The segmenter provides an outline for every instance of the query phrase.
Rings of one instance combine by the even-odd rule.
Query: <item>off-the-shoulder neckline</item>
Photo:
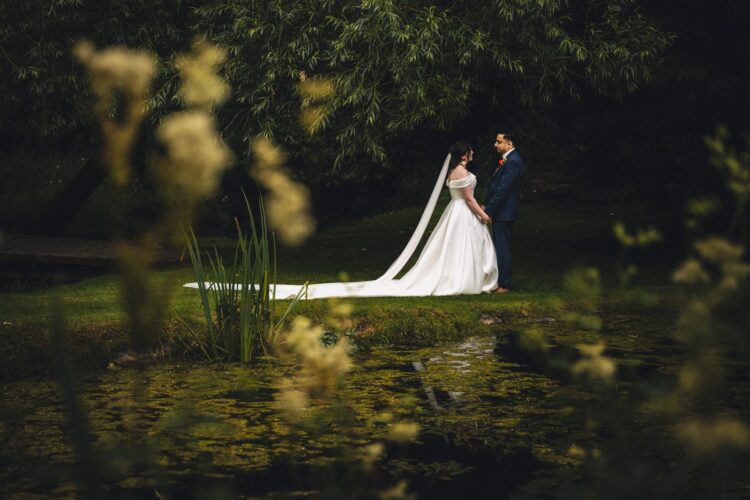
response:
[[[455,179],[448,179],[448,182],[455,182],[459,181],[464,180],[473,176],[474,176],[474,174],[470,172],[469,173],[468,175],[461,178]]]

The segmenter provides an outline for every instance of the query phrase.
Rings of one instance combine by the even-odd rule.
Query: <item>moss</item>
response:
[[[5,326],[0,328],[0,357],[3,361],[0,365],[0,381],[6,382],[32,378],[53,376],[55,372],[55,354],[53,350],[53,344],[48,331],[35,328],[14,328]],[[74,328],[68,334],[72,359],[77,369],[82,372],[102,370],[119,355],[131,349],[130,338],[124,325],[118,322],[111,322]],[[171,345],[171,333],[175,325],[166,325],[165,332],[166,343]]]
[[[432,307],[421,306],[407,309],[392,309],[369,314],[357,320],[355,329],[356,333],[355,340],[358,345],[369,347],[379,345],[396,344],[406,346],[425,346],[432,345],[438,341],[458,339],[481,330],[479,323],[474,324],[467,318]]]
[[[327,327],[331,340],[346,333],[360,350],[386,345],[416,347],[430,346],[442,341],[456,340],[479,334],[509,329],[513,324],[522,329],[531,324],[555,323],[559,311],[554,308],[561,296],[554,293],[517,294],[499,299],[492,295],[445,297],[362,299],[352,300],[354,329],[348,332],[338,331],[328,320],[328,301],[318,300],[300,303],[292,314],[302,314]],[[665,299],[668,289],[651,291],[659,297],[648,305],[632,302],[630,293],[614,292],[605,294],[602,303],[602,312],[605,328],[603,332],[611,348],[626,355],[635,347],[631,338],[622,333],[637,327],[646,332],[667,330],[676,312],[674,301]],[[10,325],[0,325],[0,356],[4,361],[0,367],[0,380],[5,381],[52,375],[54,371],[52,351],[46,326],[36,323],[26,324],[14,322]],[[98,318],[74,316],[68,324],[69,335],[77,366],[84,370],[102,369],[119,354],[131,349],[126,325],[121,318],[105,314]],[[162,338],[170,359],[190,357],[176,337],[187,333],[174,316],[163,325]],[[581,331],[557,328],[550,341],[568,345],[589,341]],[[199,306],[182,302],[178,295],[177,304],[180,314],[199,329],[203,327],[203,320],[198,314]],[[663,335],[639,338],[640,350],[667,341]],[[75,308],[81,299],[69,300],[65,303]]]

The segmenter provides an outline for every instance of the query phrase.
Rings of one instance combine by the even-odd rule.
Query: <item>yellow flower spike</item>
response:
[[[232,156],[231,152],[217,135],[213,117],[205,111],[190,111],[169,115],[157,129],[156,135],[167,151],[166,157],[156,162],[158,173],[166,183],[193,198],[202,199],[211,196],[218,188],[221,175],[231,164]]]
[[[728,448],[743,449],[750,449],[750,429],[743,423],[737,420],[729,418],[721,418],[714,421],[703,421],[693,420],[681,425],[677,429],[677,435],[687,445],[691,452],[697,455],[713,455],[719,450]]]
[[[734,244],[723,238],[713,236],[702,240],[695,243],[695,247],[700,255],[707,260],[714,263],[730,262],[737,261],[741,258],[743,251],[742,247]]]
[[[379,498],[382,500],[402,500],[414,498],[412,495],[407,494],[406,490],[408,486],[408,482],[406,480],[402,480],[397,484],[391,488],[380,493]]]
[[[91,42],[81,41],[73,49],[74,56],[84,65],[96,99],[94,110],[101,127],[104,143],[102,160],[110,175],[117,184],[124,185],[131,176],[130,153],[138,135],[139,127],[146,115],[148,106],[147,96],[157,65],[156,59],[151,52],[133,50],[123,47],[112,47],[98,51]],[[116,97],[122,92],[125,98],[120,105]],[[122,118],[117,119],[111,118],[115,112]]]
[[[329,312],[328,321],[339,330],[350,330],[353,326],[353,322],[350,317],[353,310],[353,304],[346,302],[342,302],[335,298],[328,299],[328,310]]]
[[[269,192],[266,203],[269,225],[278,235],[281,241],[290,246],[295,246],[301,244],[311,235],[315,228],[315,221],[311,214],[310,197],[309,190],[303,185],[293,181],[284,167],[285,155],[268,138],[258,138],[252,142],[252,148],[256,161],[249,173]]]
[[[392,424],[389,432],[388,439],[400,443],[406,443],[414,441],[417,437],[421,429],[418,423],[414,423],[401,422]]]
[[[626,230],[624,224],[620,222],[616,222],[613,226],[613,232],[616,238],[623,246],[627,247],[632,246],[634,242],[633,238],[628,235]]]
[[[324,78],[310,78],[305,75],[305,78],[300,81],[299,88],[300,94],[306,99],[311,101],[327,99],[334,95],[335,87],[332,80]]]
[[[176,58],[175,64],[182,77],[182,84],[180,90],[180,97],[186,105],[210,109],[223,103],[229,95],[229,86],[217,73],[218,68],[226,61],[226,51],[222,48],[209,43],[203,39],[198,39],[193,44],[193,51],[188,54],[184,54]]]
[[[723,269],[724,273],[730,276],[736,277],[738,279],[745,279],[750,273],[750,264],[746,264],[742,262],[731,262],[724,264]]]
[[[577,458],[585,458],[588,454],[586,449],[574,444],[570,446],[567,453],[572,457]]]
[[[324,397],[331,393],[336,387],[342,375],[349,371],[352,367],[352,362],[349,354],[350,348],[346,338],[341,338],[334,346],[327,348],[322,344],[321,339],[324,331],[321,326],[315,325],[306,317],[299,316],[294,319],[291,330],[286,337],[287,343],[293,351],[302,357],[302,366],[299,375],[296,379],[296,385],[310,397]]]
[[[717,211],[721,206],[721,201],[715,198],[697,198],[688,201],[686,207],[688,212],[693,215],[699,217],[711,215]]]
[[[695,259],[688,259],[676,270],[672,273],[672,279],[675,283],[692,284],[705,284],[710,282],[710,276],[703,268],[700,262]]]
[[[612,359],[602,355],[606,347],[606,343],[600,342],[600,343],[589,345],[583,344],[576,346],[585,357],[573,364],[571,370],[574,375],[582,378],[590,382],[603,382],[609,384],[614,383],[614,376],[616,372],[616,365]]]
[[[584,356],[593,357],[601,356],[606,348],[606,344],[602,342],[595,344],[579,344],[576,346],[579,350]]]
[[[361,458],[365,465],[365,467],[369,469],[372,465],[383,457],[385,453],[385,446],[381,443],[374,443],[364,447],[361,451]]]
[[[284,389],[279,392],[277,396],[277,402],[279,407],[285,414],[293,419],[299,419],[305,412],[308,408],[308,404],[309,404],[307,396],[304,392],[293,389]]]
[[[303,110],[300,116],[300,121],[309,134],[313,135],[325,126],[328,113],[325,107],[321,106],[313,106],[315,107],[310,107]]]
[[[388,423],[392,421],[395,415],[391,412],[382,412],[374,417],[373,420],[375,422]]]
[[[262,137],[253,141],[251,147],[253,152],[257,159],[257,163],[263,167],[269,169],[282,166],[286,159],[284,153],[278,148],[268,139],[264,137]]]
[[[74,54],[81,63],[85,65],[94,90],[98,98],[107,101],[106,104],[110,104],[116,90],[121,89],[125,91],[130,95],[139,98],[144,96],[148,91],[157,67],[156,59],[150,51],[134,50],[123,47],[113,47],[97,51],[91,42],[85,41],[76,45],[73,50]]]

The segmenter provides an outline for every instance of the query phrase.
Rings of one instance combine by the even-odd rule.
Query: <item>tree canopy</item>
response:
[[[623,94],[634,90],[650,79],[651,69],[671,43],[671,37],[644,15],[635,0],[505,0],[452,2],[419,0],[272,0],[154,1],[134,0],[30,0],[19,5],[0,4],[0,14],[6,21],[0,32],[4,110],[0,128],[4,135],[22,134],[38,138],[79,131],[85,126],[86,111],[80,96],[84,88],[81,70],[74,65],[68,49],[75,39],[86,36],[99,45],[120,44],[151,49],[165,59],[184,49],[194,36],[204,36],[228,49],[229,59],[224,70],[232,88],[231,104],[223,110],[223,130],[228,136],[245,140],[256,135],[271,136],[295,154],[308,154],[312,149],[323,150],[334,171],[357,156],[380,162],[387,160],[386,141],[417,129],[446,130],[467,114],[479,95],[486,106],[502,107],[508,100],[532,107],[551,102],[560,95],[577,97],[583,89],[601,94]],[[166,65],[152,103],[158,117],[159,111],[175,105],[173,69]],[[333,93],[320,96],[308,94],[304,82],[332,84]],[[311,141],[309,129],[323,130]],[[357,175],[357,169],[347,169],[348,175]]]

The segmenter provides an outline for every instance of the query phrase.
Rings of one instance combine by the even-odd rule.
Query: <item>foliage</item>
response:
[[[126,2],[119,0],[91,3],[85,0],[33,0],[20,7],[5,5],[0,10],[6,22],[0,33],[4,84],[9,90],[2,98],[10,110],[0,127],[6,134],[20,126],[33,137],[50,136],[66,130],[79,130],[87,118],[79,96],[83,86],[65,51],[74,39],[85,36],[101,44],[121,43],[153,50],[158,55],[170,55],[198,32],[226,48],[229,56],[224,72],[234,90],[235,102],[224,112],[222,125],[227,135],[247,140],[259,134],[273,137],[300,156],[330,161],[338,175],[353,177],[361,174],[352,159],[362,156],[379,161],[387,159],[386,142],[416,129],[445,130],[464,117],[477,97],[501,107],[508,101],[519,101],[531,106],[550,102],[560,94],[576,96],[587,86],[602,94],[633,91],[650,78],[650,69],[672,40],[641,13],[638,4],[632,0],[571,2],[539,0],[446,3],[419,1],[297,1],[245,2],[236,1]],[[167,110],[176,96],[174,72],[166,66],[159,75],[158,89],[150,104],[154,110]],[[312,104],[304,82],[326,81],[334,92]],[[327,130],[324,138],[307,140],[307,130]],[[307,102],[304,126],[298,124],[302,102]],[[28,114],[37,117],[26,127]]]
[[[518,344],[549,373],[553,374],[594,397],[582,396],[571,391],[562,400],[584,433],[584,437],[572,442],[569,455],[587,465],[592,480],[564,491],[561,497],[578,498],[595,497],[612,490],[625,497],[678,497],[694,485],[691,479],[699,477],[700,492],[716,492],[744,476],[743,468],[750,445],[750,428],[741,411],[736,412],[727,407],[725,397],[726,387],[735,365],[745,366],[748,352],[746,341],[721,322],[721,313],[730,307],[750,275],[744,246],[731,239],[744,236],[733,223],[729,228],[729,237],[707,235],[695,241],[691,253],[672,274],[672,281],[687,287],[674,328],[673,338],[685,353],[671,383],[638,377],[628,380],[626,371],[617,366],[624,361],[604,355],[606,327],[601,310],[599,274],[596,269],[573,271],[566,280],[570,312],[564,315],[565,320],[586,333],[591,342],[577,347],[581,354],[576,360],[553,354],[546,340],[536,328],[525,331]],[[747,205],[747,154],[738,154],[724,145],[728,132],[720,128],[716,136],[706,138],[714,166],[721,171],[732,199],[731,204],[740,221]],[[615,223],[615,234],[625,250],[658,242],[661,235],[653,228],[630,235],[621,223]],[[671,431],[667,436],[634,428],[631,423],[660,419]],[[696,220],[710,215],[715,204],[700,200],[690,204],[692,225],[699,226]],[[663,450],[668,447],[672,456],[682,456],[660,471]],[[623,284],[636,272],[620,273]]]
[[[268,229],[262,202],[258,226],[246,197],[245,199],[250,225],[250,235],[245,234],[237,221],[237,240],[231,265],[227,266],[218,250],[214,247],[213,255],[206,253],[209,264],[207,274],[201,255],[201,249],[192,228],[186,242],[199,293],[206,326],[206,335],[199,334],[183,320],[181,321],[191,334],[194,342],[187,345],[197,347],[207,360],[236,359],[248,364],[257,352],[266,352],[267,347],[275,341],[276,336],[287,317],[304,292],[305,286],[301,287],[299,294],[290,302],[282,316],[277,321],[275,290],[276,277],[275,245],[269,244]]]
[[[0,98],[3,112],[0,116],[0,132],[19,141],[35,141],[41,139],[56,139],[60,144],[74,132],[90,137],[91,133],[87,97],[88,83],[70,57],[70,50],[76,41],[85,37],[101,45],[122,44],[151,50],[160,55],[171,54],[186,43],[184,27],[189,14],[187,1],[143,0],[31,0],[19,3],[0,2],[0,18],[4,19],[0,27],[0,85],[4,90]],[[152,98],[152,106],[165,107],[174,96],[175,86],[173,81],[162,81],[161,92]],[[165,68],[160,78],[167,77]]]
[[[335,92],[323,107],[323,126],[335,140],[334,170],[345,176],[359,175],[351,161],[358,152],[380,162],[387,157],[383,141],[418,128],[446,129],[466,114],[472,99],[480,93],[497,104],[511,98],[532,105],[550,102],[559,94],[577,95],[586,83],[599,92],[625,92],[634,90],[651,76],[649,67],[669,45],[670,36],[658,30],[641,13],[633,1],[603,2],[596,0],[572,3],[529,0],[514,2],[464,2],[449,5],[420,1],[401,2],[362,1],[289,2],[277,0],[270,2],[217,1],[197,8],[198,30],[210,32],[213,40],[227,47],[231,56],[225,70],[236,91],[238,105],[231,109],[230,132],[240,130],[243,136],[258,134],[271,135],[286,144],[304,144],[301,131],[290,118],[298,115],[299,81],[320,77],[332,81]]]
[[[746,247],[750,244],[750,234],[748,230],[748,210],[750,206],[750,136],[745,136],[745,149],[738,153],[727,144],[730,135],[728,129],[722,126],[718,127],[714,136],[706,137],[705,142],[712,155],[711,162],[716,169],[720,171],[726,182],[726,187],[734,202],[733,216],[729,229],[730,235],[737,236],[740,242]]]
[[[194,54],[182,56],[183,83],[181,96],[191,108],[187,111],[168,115],[155,132],[165,151],[161,155],[153,154],[149,165],[161,180],[167,202],[162,212],[149,223],[142,235],[117,243],[119,266],[121,270],[124,300],[130,321],[133,347],[139,350],[154,348],[160,339],[162,322],[168,299],[167,287],[154,285],[150,274],[151,256],[157,246],[172,236],[177,228],[189,220],[196,205],[216,189],[218,174],[229,165],[231,157],[227,147],[217,135],[212,114],[207,109],[206,102],[187,97],[185,90],[197,87],[205,91],[211,105],[217,104],[203,82],[223,82],[215,74],[215,62],[221,55],[206,58],[202,55],[221,52],[196,42],[193,49]],[[98,50],[90,41],[81,41],[75,45],[74,54],[84,66],[94,94],[94,115],[98,122],[103,140],[100,165],[119,188],[123,188],[135,169],[133,158],[142,123],[146,117],[150,85],[156,69],[156,58],[146,50],[136,51],[121,46]],[[186,67],[203,69],[197,74]]]
[[[705,132],[725,123],[739,139],[749,130],[745,111],[750,105],[750,66],[736,62],[750,58],[750,39],[745,36],[745,20],[750,14],[750,3],[736,0],[664,0],[643,3],[643,10],[663,29],[675,34],[674,43],[653,71],[651,83],[636,93],[617,99],[585,95],[582,103],[562,102],[543,114],[554,123],[549,126],[537,125],[531,128],[534,134],[544,133],[553,138],[560,150],[554,157],[556,166],[580,175],[581,194],[591,199],[611,201],[614,196],[623,201],[644,200],[665,208],[675,200],[686,201],[698,193],[715,194],[724,187],[722,179],[709,164],[710,158],[703,140]],[[545,144],[538,147],[550,159],[549,148]],[[718,223],[716,230],[724,230]]]

